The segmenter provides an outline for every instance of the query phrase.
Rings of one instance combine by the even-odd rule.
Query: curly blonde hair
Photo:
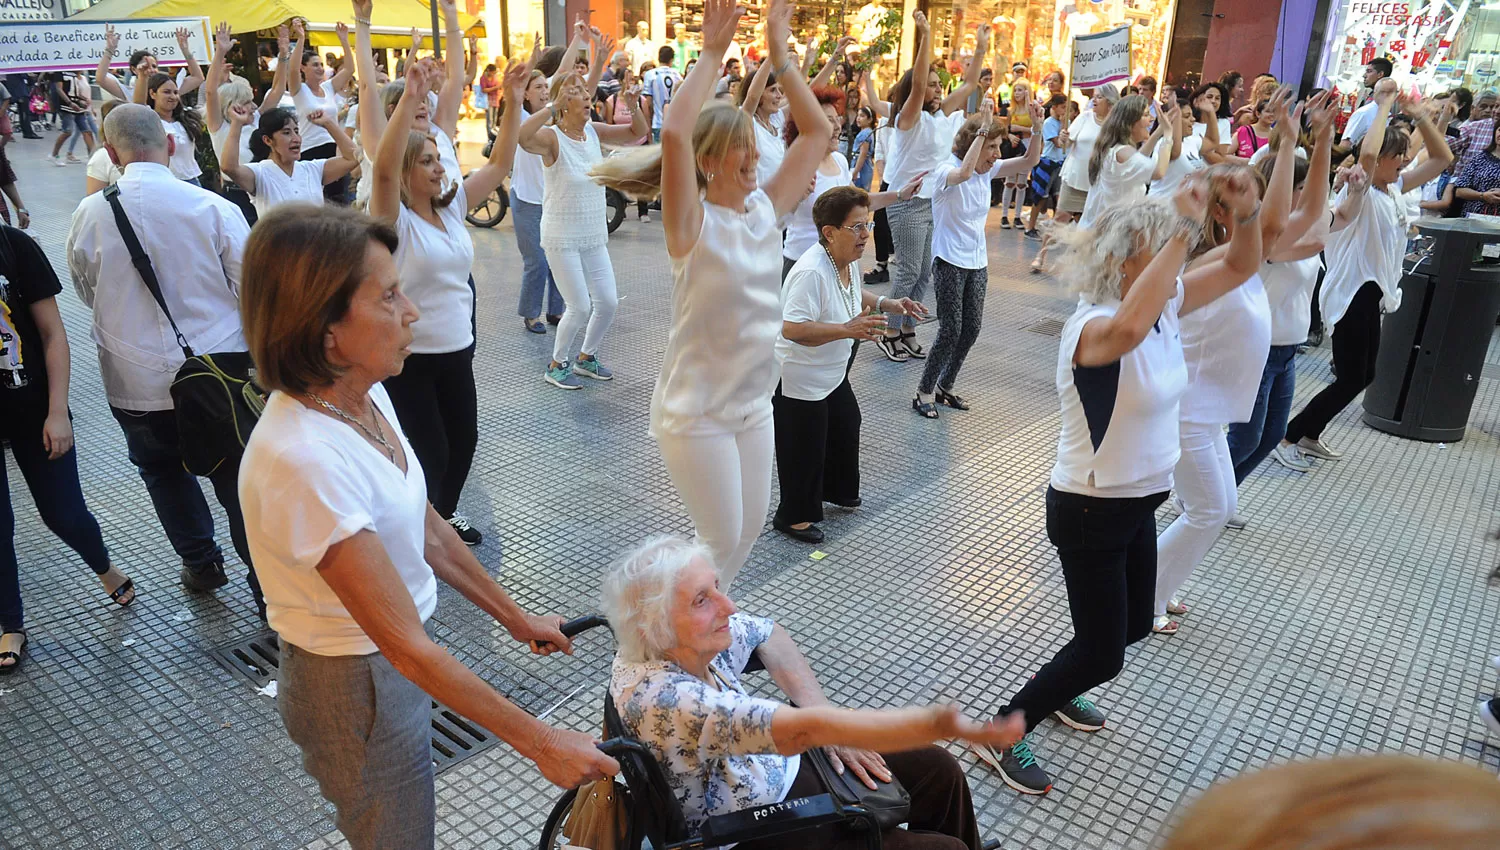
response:
[[[1097,217],[1090,228],[1059,228],[1058,238],[1067,249],[1061,265],[1070,292],[1081,295],[1092,303],[1107,303],[1120,300],[1123,277],[1123,263],[1129,257],[1143,252],[1155,255],[1178,229],[1180,214],[1167,202],[1159,198],[1143,198],[1111,206]]]

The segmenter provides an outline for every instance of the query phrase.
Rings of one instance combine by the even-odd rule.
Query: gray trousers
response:
[[[304,770],[317,780],[322,796],[336,806],[335,824],[354,850],[431,850],[435,843],[434,773],[431,757],[431,702],[428,695],[400,674],[380,653],[364,656],[318,656],[283,641],[277,699],[278,709],[291,739],[302,750]]]
[[[933,221],[930,199],[916,197],[886,207],[896,256],[892,264],[892,287],[891,298],[899,299],[908,297],[920,302],[931,284]],[[889,328],[909,332],[915,327],[915,320],[907,316],[888,316]]]

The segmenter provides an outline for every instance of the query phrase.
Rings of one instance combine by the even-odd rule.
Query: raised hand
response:
[[[618,43],[616,39],[610,35],[601,33],[597,30],[594,31],[600,34],[596,40],[598,47],[598,55],[607,63],[614,53]]]
[[[250,123],[256,110],[254,105],[249,103],[232,105],[229,111],[229,118],[231,123],[237,127],[246,125]]]
[[[1394,79],[1388,77],[1379,81],[1374,88],[1373,99],[1377,104],[1386,105],[1394,104],[1399,94],[1399,86]]]
[[[1028,102],[1027,107],[1028,113],[1031,119],[1033,128],[1042,128],[1044,121],[1044,112],[1042,104],[1037,100],[1033,98]],[[1173,109],[1176,109],[1174,98],[1173,105]]]
[[[580,14],[576,20],[574,26],[574,39],[586,41],[589,36],[588,25],[585,16]]]
[[[506,67],[502,84],[507,97],[514,102],[519,102],[523,95],[531,74],[532,69],[529,63],[513,61]]]
[[[1397,103],[1402,111],[1416,121],[1433,118],[1435,111],[1431,101],[1425,100],[1419,100],[1406,94],[1398,94]]]
[[[368,22],[371,20],[371,16],[373,9],[373,0],[352,0],[352,8],[357,22],[361,20]]]
[[[105,51],[111,55],[113,55],[118,51],[119,37],[112,24],[106,24],[105,39],[106,42]]]
[[[1208,203],[1208,189],[1205,178],[1196,173],[1184,178],[1173,195],[1172,200],[1175,210],[1184,218],[1200,224],[1205,220]]]
[[[854,44],[856,40],[852,37],[847,35],[839,38],[833,49],[832,56],[837,57],[842,56],[849,47]]]
[[[1344,172],[1345,184],[1351,195],[1361,195],[1370,187],[1370,177],[1360,164],[1355,164]]]
[[[306,34],[304,22],[299,18],[294,18],[291,23],[291,32],[293,40],[300,44],[305,44],[305,38]]]
[[[183,57],[190,56],[190,50],[188,42],[190,37],[190,31],[184,27],[178,27],[175,32],[175,38]]]
[[[732,0],[705,0],[703,19],[701,31],[705,51],[715,52],[721,55],[732,44],[738,22],[745,10]]]
[[[1255,180],[1249,170],[1237,170],[1220,179],[1219,188],[1219,203],[1238,220],[1242,220],[1250,216],[1259,204],[1259,191]]]
[[[532,50],[527,62],[528,69],[533,69],[538,61],[543,50],[543,38],[541,33],[537,31],[534,35]]]
[[[790,29],[791,8],[788,0],[770,0],[764,17],[765,23],[765,34],[773,64],[772,71],[781,68],[788,54],[788,44],[791,36]]]
[[[412,50],[421,50],[423,43],[423,35],[418,27],[413,26],[410,31],[410,35],[412,42]]]
[[[220,21],[215,28],[214,39],[216,52],[222,55],[228,52],[232,43],[232,38],[229,26],[227,21]]]
[[[976,35],[976,43],[975,56],[977,61],[978,57],[983,56],[987,51],[991,35],[991,27],[987,22],[979,26]]]
[[[347,24],[342,21],[335,23],[335,32],[338,39],[345,50],[349,50],[349,29]]]
[[[326,128],[335,123],[335,114],[320,109],[309,112],[306,119],[311,123],[318,126]]]
[[[1318,94],[1308,101],[1304,108],[1304,112],[1315,135],[1319,135],[1332,130],[1334,120],[1336,112],[1332,105],[1332,91],[1326,91]]]
[[[925,13],[919,10],[914,10],[912,17],[916,35],[919,40],[929,32],[929,25]]]
[[[444,16],[444,21],[457,20],[457,8],[455,0],[439,0],[440,9]]]

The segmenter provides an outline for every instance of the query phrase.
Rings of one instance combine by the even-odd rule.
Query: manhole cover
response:
[[[456,712],[436,701],[431,702],[431,754],[435,772],[440,773],[495,745],[498,739],[487,730],[467,720]],[[274,634],[264,634],[211,651],[214,658],[232,672],[246,679],[257,687],[262,687],[276,678],[280,660],[279,638]]]
[[[1061,320],[1053,318],[1044,318],[1024,327],[1023,330],[1042,335],[1054,337],[1060,337],[1065,323]]]

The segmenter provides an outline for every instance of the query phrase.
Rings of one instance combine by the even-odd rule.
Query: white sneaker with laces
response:
[[[1271,457],[1283,467],[1296,472],[1305,473],[1312,471],[1312,464],[1305,459],[1297,446],[1285,443],[1278,443],[1271,452]]]
[[[1343,453],[1335,450],[1319,439],[1314,439],[1305,437],[1298,440],[1297,447],[1303,454],[1326,460],[1338,460],[1343,457]]]

